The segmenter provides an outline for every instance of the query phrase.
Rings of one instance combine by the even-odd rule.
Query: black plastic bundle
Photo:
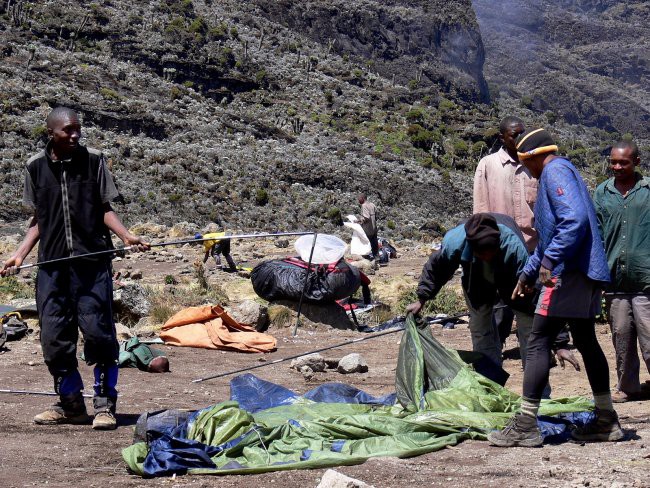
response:
[[[255,292],[267,301],[286,300],[299,301],[305,285],[307,263],[298,258],[289,258],[282,260],[272,260],[261,263],[254,268],[251,274],[251,279]],[[305,290],[304,301],[317,304],[331,303],[350,296],[354,294],[361,284],[359,269],[341,260],[336,263],[320,265],[312,265],[309,273],[308,284]]]

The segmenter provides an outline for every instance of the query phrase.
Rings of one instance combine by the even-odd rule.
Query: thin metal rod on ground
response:
[[[21,265],[18,269],[26,269],[39,266],[46,265],[80,259],[112,254],[132,250],[134,246],[127,246],[121,248],[111,249],[103,251],[94,252],[54,259],[30,264]],[[297,236],[316,234],[314,232],[287,232],[285,233],[244,234],[219,237],[218,240],[225,240],[272,237]],[[148,244],[152,247],[164,247],[168,246],[198,243],[211,240],[216,240],[213,238],[201,238],[197,239],[188,239]]]
[[[309,282],[309,275],[315,247],[317,240],[318,233],[315,232],[312,244],[305,274],[305,280],[299,301],[297,312],[296,322],[293,331],[293,336],[296,336],[300,321],[301,311],[305,293],[307,289]]]
[[[9,394],[33,395],[50,396],[58,396],[59,394],[55,392],[43,391],[20,390],[0,389],[0,393]],[[92,399],[93,395],[83,393],[83,397]]]
[[[256,369],[276,364],[308,355],[329,350],[387,335],[403,331],[405,328],[397,328],[354,339],[341,343],[283,358],[271,361],[267,363],[260,364],[240,369],[192,380],[192,383],[197,383],[209,380],[231,375]],[[446,321],[466,316],[468,312],[463,313],[429,321],[428,324],[442,323]]]

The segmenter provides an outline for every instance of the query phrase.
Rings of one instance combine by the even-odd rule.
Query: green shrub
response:
[[[45,139],[49,136],[48,135],[47,127],[43,125],[42,125],[32,128],[31,132],[31,136],[33,140]]]
[[[463,156],[467,155],[469,151],[469,148],[468,143],[461,139],[456,139],[458,140],[453,141],[452,147],[453,145],[454,154],[458,156]]]
[[[261,188],[256,191],[255,197],[255,201],[256,205],[260,206],[264,206],[268,203],[269,199],[268,193],[265,189]]]
[[[483,141],[478,141],[472,145],[472,147],[471,151],[473,155],[485,154],[486,153],[488,148],[487,144]]]
[[[416,124],[422,124],[426,120],[427,112],[423,108],[417,107],[408,111],[405,115],[408,122]]]
[[[110,100],[117,101],[121,100],[122,97],[114,90],[109,88],[103,87],[99,90],[100,95],[104,98]]]
[[[173,193],[168,196],[168,201],[173,204],[179,203],[182,199],[183,195],[179,193]]]
[[[168,285],[177,285],[178,283],[177,279],[172,275],[170,274],[164,277],[164,283]]]
[[[225,22],[221,22],[221,23],[209,29],[208,35],[215,40],[223,40],[227,38],[228,32],[228,26]]]
[[[392,230],[396,229],[396,223],[392,220],[388,220],[386,223],[388,229]]]
[[[556,113],[551,111],[546,111],[545,114],[547,121],[549,124],[553,124],[557,121],[558,117]]]
[[[185,94],[185,92],[180,88],[176,86],[173,86],[170,90],[170,96],[171,100],[174,100],[182,98]]]
[[[266,80],[267,76],[267,71],[263,69],[258,71],[255,74],[255,78],[258,83],[262,83]]]
[[[457,105],[452,101],[445,98],[441,98],[438,108],[442,111],[444,112],[454,110],[457,108]]]
[[[172,18],[165,28],[165,33],[173,36],[178,34],[181,35],[187,31],[187,28],[185,19],[179,16]]]
[[[426,129],[419,124],[412,124],[407,128],[407,133],[413,146],[424,150],[428,151],[434,143],[442,143],[442,135],[437,130],[433,131]]]
[[[525,108],[531,109],[533,105],[533,101],[531,97],[529,96],[523,96],[520,100],[520,105]]]
[[[450,286],[445,286],[440,291],[434,300],[430,300],[426,302],[420,313],[423,316],[439,314],[454,315],[461,313],[467,309],[465,301],[463,296],[455,291]],[[418,300],[416,292],[416,286],[400,294],[398,299],[397,308],[398,314],[403,314],[407,305]]]
[[[332,207],[327,211],[326,216],[326,218],[331,221],[335,223],[343,222],[342,221],[342,214],[340,209],[336,207]]]
[[[19,298],[34,298],[35,295],[33,287],[32,287],[17,279],[17,276],[8,276],[0,279],[0,296],[4,300],[9,300]]]
[[[208,31],[208,25],[206,21],[203,17],[199,16],[192,21],[189,26],[188,29],[194,36],[197,42],[203,42]]]

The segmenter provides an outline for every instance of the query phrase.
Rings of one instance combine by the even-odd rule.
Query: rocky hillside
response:
[[[482,72],[483,48],[470,1],[447,2],[448,10],[432,9],[432,2],[414,1],[371,2],[366,0],[339,2],[160,0],[148,2],[1,1],[0,50],[0,150],[3,200],[0,204],[0,218],[9,221],[25,218],[20,208],[23,162],[45,142],[43,120],[51,107],[62,104],[76,108],[83,116],[86,144],[105,150],[124,199],[118,209],[130,223],[147,220],[168,224],[184,219],[202,225],[214,219],[232,228],[266,230],[317,227],[332,230],[341,215],[357,209],[356,193],[364,191],[379,204],[384,231],[408,237],[450,225],[471,208],[468,175],[458,172],[492,143],[495,112],[478,102],[487,97]],[[409,35],[409,24],[417,21],[416,35]]]
[[[489,102],[483,70],[484,46],[470,0],[347,0],[315,1],[155,0],[150,2],[50,0],[0,0],[0,219],[13,230],[26,216],[20,206],[24,161],[45,143],[44,117],[53,106],[66,105],[78,110],[83,117],[85,144],[105,150],[124,200],[116,208],[129,224],[148,221],[167,225],[188,220],[191,230],[214,220],[228,228],[265,231],[310,228],[334,232],[343,215],[357,210],[356,195],[364,191],[379,205],[382,234],[407,238],[436,235],[468,214],[471,208],[471,173],[479,158],[495,148],[498,119],[514,112],[533,124],[548,124],[548,112],[542,112],[535,97],[526,105],[504,92],[528,94],[524,85],[503,83],[497,104]],[[619,134],[596,132],[557,118],[551,126],[579,164],[601,163],[603,151]]]
[[[473,0],[487,52],[485,71],[493,96],[502,94],[516,98],[525,106],[540,114],[546,114],[549,120],[559,117],[570,123],[598,127],[611,132],[630,133],[637,138],[650,139],[650,2],[605,0],[583,0],[505,1]]]

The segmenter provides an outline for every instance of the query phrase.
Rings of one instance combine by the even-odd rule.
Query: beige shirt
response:
[[[479,163],[475,174],[473,195],[474,201],[473,213],[492,212],[508,215],[513,218],[524,236],[528,251],[532,252],[535,248],[537,243],[537,233],[534,227],[534,216],[533,209],[537,194],[537,182],[522,164],[514,162],[505,149],[501,148],[498,152],[484,157]]]
[[[376,208],[374,204],[366,200],[361,206],[362,212],[358,219],[361,226],[368,237],[377,235],[376,212]]]

